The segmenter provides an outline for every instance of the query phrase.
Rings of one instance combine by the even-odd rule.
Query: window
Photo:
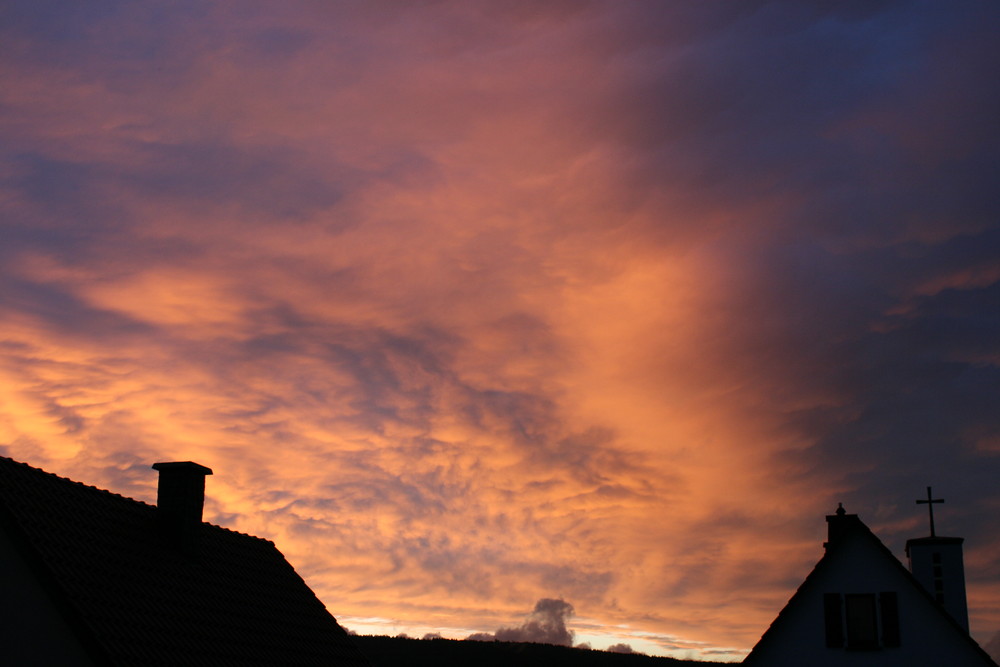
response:
[[[942,558],[939,552],[932,553],[934,594],[935,600],[939,603],[944,604],[944,586],[943,577]]]
[[[876,596],[872,594],[845,595],[845,603],[847,638],[847,648],[856,649],[869,649],[878,648],[878,623],[876,609]]]
[[[881,648],[896,647],[900,646],[900,632],[898,612],[898,600],[896,592],[885,592],[878,594],[847,594],[829,593],[824,595],[824,609],[826,637],[826,645],[831,648],[845,648],[853,650],[876,650]]]

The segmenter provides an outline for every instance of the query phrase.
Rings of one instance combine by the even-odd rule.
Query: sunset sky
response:
[[[192,460],[208,466],[206,520],[273,540],[342,624],[361,633],[461,636],[517,625],[544,598],[573,604],[575,641],[705,659],[741,660],[821,556],[826,516],[843,501],[902,559],[905,539],[928,534],[926,507],[914,504],[933,484],[938,534],[964,536],[972,635],[986,645],[1000,626],[1000,3],[983,2],[379,1],[6,1],[0,11],[0,454],[147,502],[155,502],[155,461]]]

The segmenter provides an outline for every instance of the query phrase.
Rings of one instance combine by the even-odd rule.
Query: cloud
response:
[[[997,109],[996,4],[969,1],[948,9],[908,4],[706,3],[650,8],[641,3],[426,3],[402,9],[377,3],[254,7],[222,1],[202,3],[95,2],[68,11],[52,3],[7,3],[0,26],[0,235],[0,447],[12,456],[83,481],[152,500],[155,460],[192,458],[212,467],[206,517],[275,540],[335,613],[400,620],[459,619],[465,628],[499,628],[524,602],[555,592],[593,610],[603,624],[641,627],[700,646],[750,646],[819,556],[824,516],[840,501],[863,516],[896,551],[923,528],[910,500],[931,482],[949,501],[939,521],[967,539],[971,589],[992,582],[1000,557],[990,529],[996,506],[998,359]]]
[[[607,652],[616,653],[629,654],[636,653],[629,644],[625,643],[619,643],[609,646],[606,650]]]
[[[475,633],[466,638],[472,641],[492,641],[541,643],[565,646],[572,646],[574,633],[566,627],[566,621],[574,615],[573,606],[561,599],[543,598],[537,601],[534,608],[521,625],[513,627],[501,627],[494,633]]]

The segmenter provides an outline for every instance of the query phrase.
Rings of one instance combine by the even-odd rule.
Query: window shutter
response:
[[[898,598],[896,592],[882,592],[879,597],[880,605],[882,629],[882,645],[885,647],[899,647],[901,643],[900,638],[900,627],[898,609]]]
[[[842,599],[840,594],[836,593],[828,593],[824,595],[824,607],[826,642],[826,646],[830,648],[843,648],[844,644],[844,632],[842,612]]]

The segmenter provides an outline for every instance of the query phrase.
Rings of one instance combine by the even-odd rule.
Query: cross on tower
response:
[[[933,511],[933,504],[939,503],[943,503],[944,499],[932,499],[932,487],[928,486],[927,489],[927,500],[917,500],[916,504],[928,504],[930,524],[930,537],[936,537]]]

